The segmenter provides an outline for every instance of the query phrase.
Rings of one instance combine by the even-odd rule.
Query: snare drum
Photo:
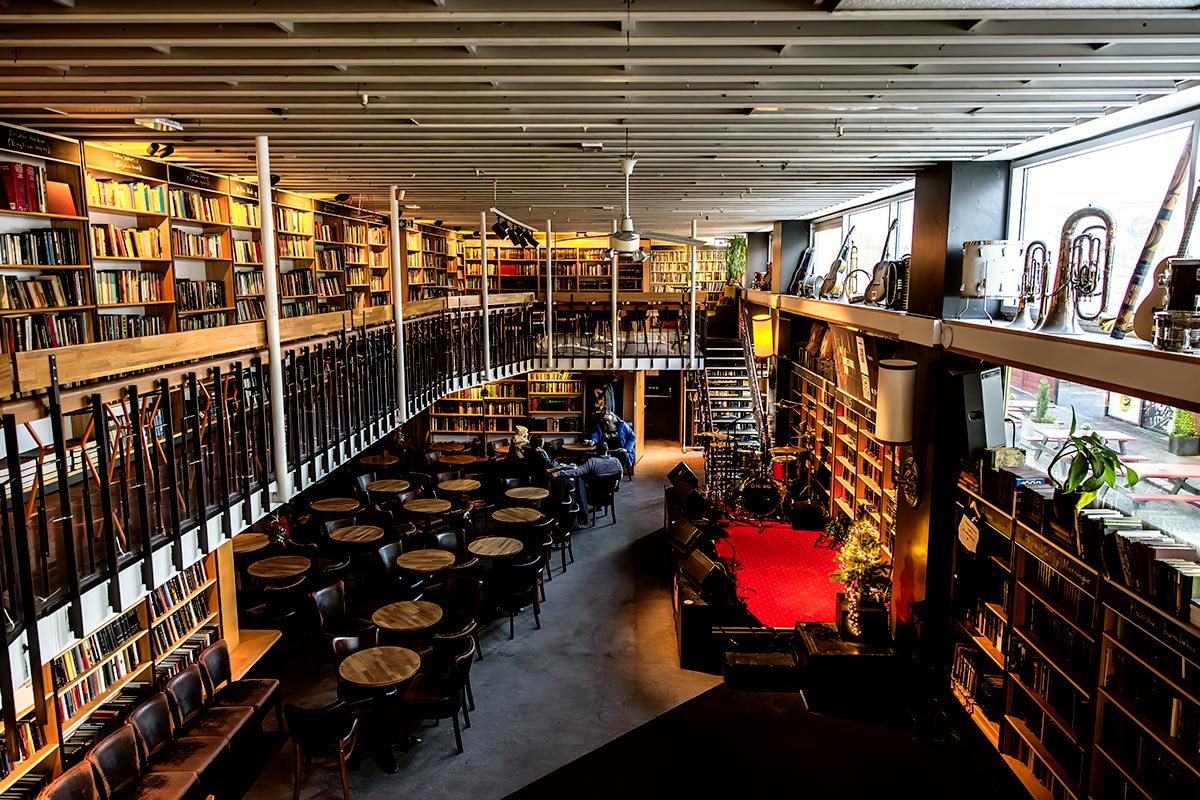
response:
[[[1186,352],[1192,349],[1200,332],[1200,314],[1187,311],[1159,311],[1154,313],[1154,323],[1153,346],[1157,349],[1170,352]]]
[[[963,242],[962,286],[959,294],[965,298],[1006,298],[1015,300],[1019,295],[1020,282],[1024,265],[1024,243],[1017,240],[981,240]]]

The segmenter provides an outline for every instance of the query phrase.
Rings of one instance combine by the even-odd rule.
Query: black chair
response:
[[[186,735],[195,735],[223,737],[232,743],[237,739],[254,715],[254,708],[246,706],[205,706],[203,679],[198,665],[192,665],[171,678],[164,687],[170,702],[175,726]]]
[[[482,580],[474,575],[452,573],[444,575],[440,596],[437,601],[443,610],[443,618],[438,622],[435,638],[439,635],[457,635],[469,629],[480,661],[483,657],[477,627],[481,612],[483,587]]]
[[[429,534],[427,543],[430,549],[440,549],[454,554],[457,560],[462,560],[466,553],[466,533],[459,527]]]
[[[597,511],[603,510],[607,514],[608,508],[612,511],[611,518],[612,524],[616,523],[615,502],[615,493],[621,480],[621,475],[590,478],[585,481],[588,503],[592,513],[592,527],[596,524]]]
[[[289,704],[284,707],[284,713],[294,746],[296,767],[293,798],[299,800],[302,777],[305,768],[322,767],[337,767],[340,773],[344,800],[350,800],[347,775],[347,761],[353,751],[357,739],[358,722],[346,703],[340,700],[319,708],[311,709]]]
[[[495,599],[498,608],[508,614],[510,625],[510,641],[515,635],[514,617],[526,606],[533,606],[536,627],[540,630],[540,601],[538,595],[538,581],[542,566],[542,556],[540,552],[532,555],[526,554],[495,570]]]
[[[342,580],[309,593],[310,605],[314,612],[314,620],[319,633],[328,640],[338,636],[358,636],[375,629],[372,621],[348,615],[346,608],[345,586]],[[319,648],[316,667],[319,672],[321,662],[321,654],[325,648]]]
[[[421,671],[446,671],[453,668],[453,662],[473,645],[478,651],[478,624],[474,621],[457,632],[434,634],[430,654],[422,659]],[[470,711],[476,711],[469,671],[467,672],[465,684],[467,707]],[[471,727],[467,719],[467,727]]]
[[[222,638],[206,648],[197,658],[206,690],[211,703],[220,706],[248,706],[254,708],[257,716],[262,717],[269,708],[274,707],[278,729],[283,730],[282,706],[279,680],[270,678],[251,678],[233,679],[229,649],[226,641]]]
[[[295,628],[302,595],[308,582],[307,578],[302,575],[285,584],[264,586],[258,593],[259,602],[245,611],[245,617],[254,627],[279,629],[286,635]]]
[[[454,658],[448,670],[423,673],[418,672],[409,687],[404,699],[404,707],[409,716],[416,719],[452,719],[458,755],[463,752],[461,732],[458,716],[459,712],[463,713],[465,727],[470,728],[469,712],[463,702],[475,650],[475,644],[468,638],[465,650]]]

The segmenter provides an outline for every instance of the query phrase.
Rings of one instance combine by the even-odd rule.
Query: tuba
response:
[[[1043,285],[1040,320],[1035,330],[1039,332],[1076,336],[1082,332],[1077,323],[1078,318],[1087,321],[1095,320],[1106,310],[1114,249],[1114,224],[1111,214],[1103,208],[1088,206],[1073,212],[1063,224],[1054,285],[1051,291],[1048,282]],[[1083,301],[1099,298],[1099,306],[1094,313],[1085,313],[1081,308]],[[1096,220],[1076,235],[1076,231],[1084,221],[1092,218]]]
[[[1018,304],[1014,318],[1009,327],[1017,329],[1032,329],[1036,326],[1032,316],[1032,305],[1041,299],[1044,293],[1046,279],[1049,271],[1050,259],[1048,248],[1044,242],[1037,240],[1029,244],[1026,250],[1024,264],[1018,287]]]

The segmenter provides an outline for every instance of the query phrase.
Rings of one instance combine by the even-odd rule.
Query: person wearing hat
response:
[[[607,447],[609,454],[615,457],[626,467],[632,467],[634,462],[634,452],[636,441],[636,436],[631,427],[614,413],[606,410],[599,418],[596,424],[596,429],[587,440],[597,444],[604,442]]]

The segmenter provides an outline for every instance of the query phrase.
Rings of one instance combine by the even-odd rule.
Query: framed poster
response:
[[[830,330],[834,337],[834,356],[838,388],[872,408],[876,407],[875,395],[877,383],[878,366],[874,338],[865,334],[838,326],[831,326]]]

